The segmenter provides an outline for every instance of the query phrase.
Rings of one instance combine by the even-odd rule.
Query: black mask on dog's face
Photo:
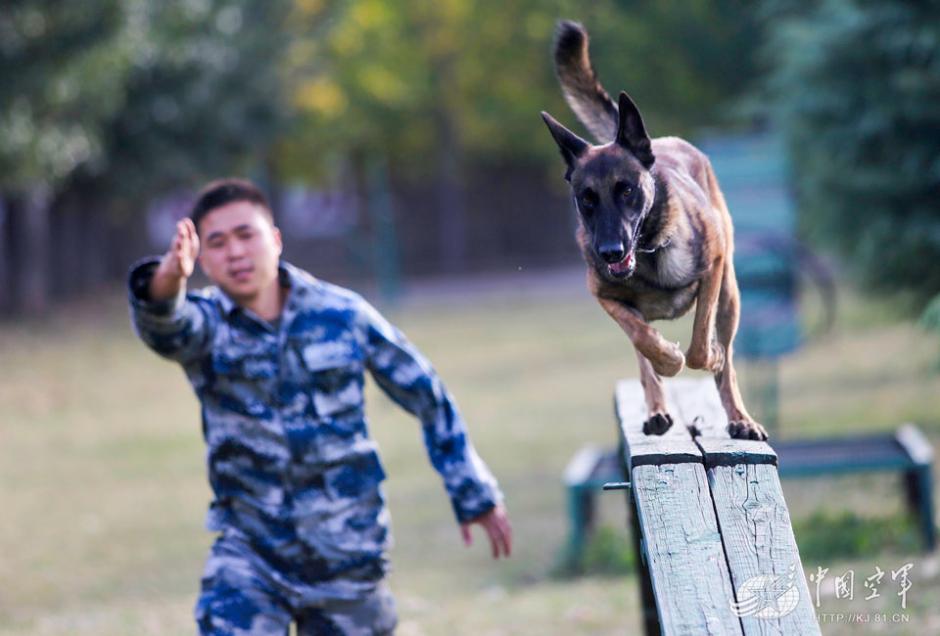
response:
[[[606,265],[606,272],[610,277],[618,279],[630,276],[636,267],[635,254],[639,239],[639,230],[646,215],[652,206],[654,195],[654,185],[650,170],[655,160],[651,148],[651,143],[638,109],[626,93],[621,92],[619,102],[619,120],[616,138],[608,145],[594,146],[570,131],[543,111],[542,116],[559,148],[567,166],[565,177],[570,183],[582,224],[590,237],[594,254],[599,264]]]

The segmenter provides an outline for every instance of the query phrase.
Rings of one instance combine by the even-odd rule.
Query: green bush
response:
[[[781,0],[767,3],[772,34],[766,50],[771,65],[770,86],[777,118],[788,141],[799,200],[802,228],[819,243],[837,248],[866,285],[879,290],[912,289],[918,296],[920,309],[940,290],[940,111],[936,106],[940,101],[940,3],[901,3],[888,0],[825,0],[801,6]]]
[[[629,532],[623,528],[615,528],[605,525],[600,525],[590,536],[579,561],[572,563],[563,558],[555,567],[552,574],[562,578],[579,575],[621,575],[634,573],[636,569],[633,547]]]
[[[835,558],[866,558],[881,552],[911,553],[923,549],[917,526],[911,518],[901,516],[878,518],[862,517],[848,511],[835,514],[817,511],[807,518],[793,521],[793,528],[804,566],[814,562],[827,562]]]

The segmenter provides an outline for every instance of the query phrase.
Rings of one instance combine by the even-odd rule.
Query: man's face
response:
[[[260,292],[278,281],[278,263],[282,248],[281,234],[273,224],[265,209],[255,203],[247,201],[236,201],[214,209],[200,220],[198,229],[201,245],[198,262],[207,276],[239,304],[250,303]]]

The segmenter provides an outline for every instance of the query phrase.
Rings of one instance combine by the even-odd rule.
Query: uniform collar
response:
[[[310,288],[315,287],[319,282],[315,277],[285,261],[280,261],[278,265],[278,275],[280,287],[287,287],[290,291],[281,314],[290,305],[292,300],[299,295],[303,296],[309,293]],[[230,317],[235,310],[240,309],[239,305],[219,287],[217,287],[218,292],[217,296],[218,302],[225,316]]]

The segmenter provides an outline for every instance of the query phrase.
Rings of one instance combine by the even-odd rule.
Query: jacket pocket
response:
[[[354,350],[343,343],[316,343],[305,346],[301,351],[301,358],[305,368],[309,375],[309,387],[312,405],[317,417],[330,418],[361,411],[363,402],[363,363]]]

